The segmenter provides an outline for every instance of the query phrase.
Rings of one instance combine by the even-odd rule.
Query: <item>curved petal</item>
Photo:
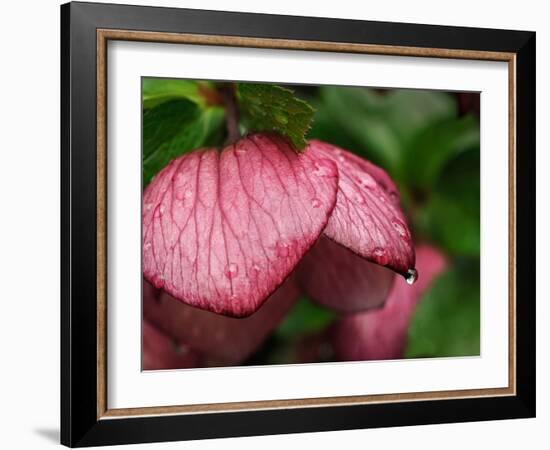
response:
[[[370,262],[354,253],[348,249],[323,236],[317,242],[304,257],[296,270],[296,278],[301,290],[313,300],[323,305],[340,312],[349,313],[379,307],[385,302],[394,278],[395,273],[384,267]]]
[[[444,270],[447,264],[445,257],[438,249],[427,245],[418,246],[416,252],[418,269],[420,275],[417,283],[412,286],[408,285],[405,280],[399,277],[395,277],[391,292],[383,308],[373,311],[365,312],[347,316],[340,319],[333,329],[333,340],[336,353],[340,360],[374,360],[397,359],[402,357],[406,342],[409,322],[417,302],[436,276]]]
[[[147,321],[143,319],[142,326],[142,338],[143,342],[142,359],[142,366],[143,370],[152,370],[175,369],[198,367],[200,364],[200,356],[186,345],[179,345],[174,341],[157,329]]]
[[[409,270],[413,269],[415,264],[415,256],[410,233],[406,220],[399,204],[399,196],[395,185],[388,175],[380,168],[347,151],[320,141],[312,140],[307,150],[321,158],[329,158],[337,164],[339,174],[337,202],[324,233],[332,239],[371,261],[380,265],[389,267],[405,276],[409,276]]]
[[[284,282],[269,298],[257,312],[246,318],[233,318],[213,313],[189,306],[175,299],[164,291],[158,291],[145,280],[143,284],[143,314],[145,319],[179,342],[184,342],[190,347],[204,355],[208,365],[231,365],[239,363],[251,355],[283,318],[300,294],[291,277]]]
[[[330,160],[307,152],[297,155],[282,138],[258,133],[244,138],[220,152],[214,149],[197,150],[174,160],[156,176],[144,191],[143,234],[143,272],[146,279],[189,305],[230,316],[243,317],[252,314],[285,279],[322,232],[335,205],[338,174],[335,164]]]

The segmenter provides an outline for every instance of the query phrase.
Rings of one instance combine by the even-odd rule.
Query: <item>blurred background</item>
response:
[[[429,245],[445,257],[446,265],[422,293],[406,322],[398,357],[403,358],[468,356],[479,354],[480,338],[479,266],[480,246],[480,185],[479,120],[480,98],[478,93],[458,93],[414,90],[292,85],[286,87],[315,108],[315,116],[306,138],[316,138],[347,149],[385,169],[398,186],[404,210],[416,245]],[[199,352],[195,355],[193,346],[178,340],[160,321],[153,323],[155,338],[167,339],[180,359],[166,367],[156,366],[154,360],[148,368],[195,367],[238,364],[253,365],[323,362],[357,359],[389,359],[397,356],[366,353],[359,358],[343,355],[337,350],[342,336],[352,326],[369,327],[368,321],[352,320],[321,306],[302,296],[283,317],[278,325],[241,361],[210,357]],[[205,108],[200,136],[186,144],[191,149],[223,142],[223,109],[211,105]],[[168,84],[175,80],[157,80],[155,86],[144,85],[144,146],[146,139],[147,116],[151,117],[160,104],[157,97],[148,93],[163,92],[162,81]],[[166,163],[166,154],[154,164],[144,164],[144,184]],[[366,334],[360,332],[346,339],[365,339]],[[158,348],[147,344],[144,325],[144,350]],[[188,81],[180,80],[179,90],[183,92]],[[187,85],[189,99],[196,90]],[[192,325],[180,322],[181,328]]]

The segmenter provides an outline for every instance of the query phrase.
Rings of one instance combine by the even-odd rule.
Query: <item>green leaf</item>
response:
[[[330,310],[313,303],[305,297],[302,297],[295,305],[288,314],[285,319],[276,330],[276,336],[287,339],[289,338],[298,337],[321,330],[331,323],[336,318],[336,314]]]
[[[314,110],[308,103],[296,97],[291,90],[278,86],[267,84],[239,83],[237,87],[237,97],[242,115],[243,114],[247,129],[254,131],[274,131],[286,137],[296,150],[303,150],[306,145],[305,137],[313,121]]]
[[[187,100],[176,100],[174,101],[166,102],[152,109],[144,115],[143,136],[143,182],[146,186],[155,174],[167,165],[169,161],[185,153],[201,147],[221,144],[224,130],[224,111],[221,107],[198,108],[191,102]]]
[[[359,153],[390,171],[391,175],[399,181],[405,158],[411,142],[424,128],[442,120],[456,117],[457,112],[456,103],[448,94],[435,91],[398,90],[385,93],[366,88],[334,87],[322,87],[320,91],[321,99],[319,116],[327,128],[323,131],[325,139],[332,134],[340,141],[342,134],[347,134],[347,139],[358,143],[362,147]],[[319,135],[319,127],[314,132]]]
[[[444,357],[471,356],[480,354],[480,305],[479,260],[476,259],[454,267],[437,279],[421,300],[413,316],[409,329],[407,349],[404,355],[409,358],[422,357]]]
[[[420,188],[429,188],[435,184],[446,164],[463,152],[478,148],[480,144],[480,131],[478,119],[471,115],[458,119],[453,118],[436,123],[422,130],[411,143],[406,159],[406,172],[409,183]]]
[[[153,108],[167,101],[178,99],[186,99],[204,107],[205,101],[201,95],[199,88],[203,82],[193,81],[195,80],[157,78],[144,78],[142,82],[142,91],[143,109],[145,110]]]
[[[417,224],[419,231],[435,242],[450,254],[462,256],[478,256],[480,251],[480,181],[479,150],[475,149],[462,154],[446,167],[435,186],[425,206],[418,211]]]

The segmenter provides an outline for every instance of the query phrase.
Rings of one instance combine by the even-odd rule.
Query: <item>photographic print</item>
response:
[[[535,417],[535,205],[535,32],[504,30],[76,2],[61,7],[61,442],[70,446],[112,445]]]
[[[142,265],[143,271],[142,370],[189,369],[193,368],[475,356],[480,355],[480,93],[422,90],[197,80],[142,77]]]

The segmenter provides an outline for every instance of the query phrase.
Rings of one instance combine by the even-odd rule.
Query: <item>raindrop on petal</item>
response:
[[[359,183],[362,187],[370,189],[375,189],[377,186],[377,184],[373,178],[369,175],[365,175],[359,179],[358,180]]]
[[[332,178],[336,177],[337,173],[335,168],[331,166],[321,164],[317,163],[319,164],[315,164],[315,169],[313,172],[316,176]]]
[[[321,203],[319,199],[315,198],[312,201],[312,207],[315,208],[319,208],[321,205]]]
[[[407,235],[407,231],[405,227],[401,222],[397,220],[393,220],[392,223],[392,225],[401,237],[406,237]]]
[[[277,241],[275,248],[277,256],[280,257],[285,258],[290,256],[293,249],[293,247],[292,243],[284,242],[279,241],[278,243]]]
[[[183,187],[181,187],[176,190],[176,194],[175,195],[178,200],[184,200],[186,192],[185,188]]]
[[[360,204],[364,204],[365,202],[364,196],[359,193],[357,193],[354,195],[354,199],[356,203]]]
[[[226,276],[230,279],[234,278],[238,273],[238,265],[234,263],[231,263],[227,265],[224,272]]]
[[[389,263],[389,258],[387,253],[385,249],[378,247],[377,247],[373,250],[373,254],[375,262],[381,265],[385,265]]]

